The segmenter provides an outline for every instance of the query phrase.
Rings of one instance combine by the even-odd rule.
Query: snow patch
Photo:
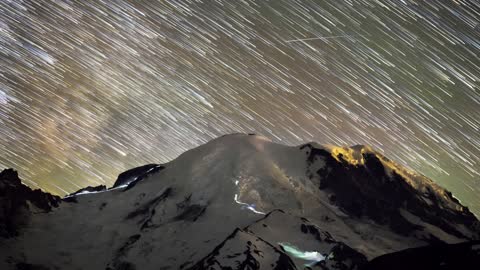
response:
[[[320,253],[316,251],[303,251],[296,247],[288,243],[279,243],[280,246],[290,255],[295,257],[296,258],[304,260],[309,262],[305,266],[309,266],[313,265],[318,262],[325,260],[326,257]]]

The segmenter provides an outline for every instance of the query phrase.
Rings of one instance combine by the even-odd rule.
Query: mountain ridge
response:
[[[51,269],[64,269],[73,266],[79,269],[209,269],[208,261],[221,261],[222,265],[249,265],[236,253],[250,254],[247,259],[258,269],[273,269],[275,254],[285,254],[297,270],[307,266],[322,269],[359,269],[376,257],[409,248],[438,243],[457,243],[478,239],[480,233],[478,219],[447,191],[426,177],[413,173],[379,154],[368,146],[338,147],[309,143],[298,146],[284,146],[257,135],[234,134],[220,137],[186,152],[168,163],[141,166],[122,173],[111,188],[91,187],[65,197],[47,211],[37,212],[31,211],[16,228],[18,234],[0,240],[0,268],[5,269],[18,269],[22,265],[37,265]],[[13,199],[12,195],[2,197],[3,180],[0,176],[0,198],[5,205]],[[220,244],[228,242],[229,248],[219,248],[216,256],[212,253]],[[97,259],[94,263],[85,259],[94,254]],[[316,258],[317,262],[307,262],[305,258]],[[238,235],[227,241],[236,229]],[[27,202],[22,209],[32,210]],[[255,242],[264,248],[254,248]],[[265,257],[252,252],[256,250]],[[205,268],[191,268],[200,265]],[[162,254],[161,258],[153,254]],[[47,237],[54,234],[54,239]]]

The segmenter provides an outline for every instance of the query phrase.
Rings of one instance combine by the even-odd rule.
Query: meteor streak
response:
[[[327,39],[347,38],[349,37],[364,36],[362,35],[336,35],[338,36],[334,36],[316,37],[311,38],[297,39],[287,40],[285,41],[286,43],[299,42],[314,40]]]

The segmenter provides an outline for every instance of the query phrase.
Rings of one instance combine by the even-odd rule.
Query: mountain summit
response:
[[[234,134],[224,136],[184,153],[167,164],[150,164],[122,173],[110,190],[102,186],[85,188],[62,199],[22,185],[15,171],[9,170],[0,173],[0,269],[259,269],[389,269],[389,264],[404,265],[410,258],[418,261],[425,256],[432,267],[451,267],[479,261],[480,243],[473,241],[480,238],[479,220],[447,191],[425,177],[403,168],[366,146],[338,147],[310,143],[294,147],[274,143],[264,137],[255,135]],[[460,254],[445,261],[432,255],[437,254]]]

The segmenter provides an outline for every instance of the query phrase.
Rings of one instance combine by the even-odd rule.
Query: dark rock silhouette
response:
[[[371,261],[362,268],[364,270],[381,270],[385,269],[394,270],[432,270],[436,269],[441,270],[470,270],[478,269],[480,265],[480,241],[470,241],[465,243],[455,244],[440,244],[408,249],[380,256]]]
[[[32,211],[40,211],[47,212],[51,211],[53,207],[58,207],[61,200],[60,197],[52,195],[39,189],[33,190],[20,182],[17,171],[10,169],[5,169],[0,174],[0,237],[5,237],[7,238],[17,236],[20,230],[27,222]]]

